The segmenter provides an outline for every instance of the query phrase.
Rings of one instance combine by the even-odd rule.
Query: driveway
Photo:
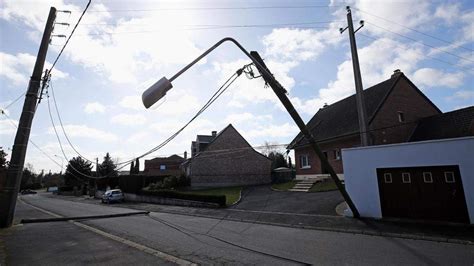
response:
[[[267,185],[264,186],[255,186],[245,188],[242,192],[242,199],[238,204],[231,207],[233,209],[276,212],[292,213],[307,214],[336,215],[335,207],[344,200],[339,191],[317,192],[310,193],[282,191],[274,191]]]

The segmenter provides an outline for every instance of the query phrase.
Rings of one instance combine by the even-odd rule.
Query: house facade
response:
[[[180,166],[186,159],[177,155],[173,155],[168,157],[159,157],[149,160],[145,160],[145,167],[143,173],[146,176],[180,176],[182,173]],[[186,158],[186,152],[185,155]]]
[[[233,126],[230,124],[217,134],[217,132],[214,137],[206,146],[204,150],[201,150],[193,155],[186,163],[186,171],[190,177],[192,186],[215,187],[242,185],[266,184],[271,182],[271,160],[267,157],[253,149],[251,146]]]
[[[396,70],[390,78],[363,91],[363,96],[365,100],[369,134],[370,145],[380,145],[407,142],[410,138],[421,119],[443,113],[400,71]],[[360,147],[360,134],[355,94],[335,103],[321,108],[307,124],[308,127],[336,172],[342,177],[344,172],[341,152],[342,148]],[[295,153],[296,175],[297,179],[304,179],[327,173],[326,169],[322,168],[320,159],[310,147],[307,140],[300,133],[291,142],[287,149],[294,149]]]

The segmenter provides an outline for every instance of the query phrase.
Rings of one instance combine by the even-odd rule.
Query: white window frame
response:
[[[306,154],[304,154],[299,156],[300,162],[300,169],[307,169],[311,168],[311,165],[309,163],[309,156]],[[307,163],[302,163],[304,162],[303,158],[306,158],[305,162]]]
[[[411,174],[408,172],[403,172],[402,175],[402,183],[411,183]],[[408,178],[408,180],[405,180],[406,175]]]
[[[450,171],[446,171],[445,173],[444,171],[445,181],[447,183],[455,183],[455,179],[454,172]],[[446,174],[451,174],[451,178],[453,179],[449,180],[448,179],[448,175]]]
[[[341,160],[341,149],[335,149],[334,152],[335,156],[335,160]]]
[[[432,174],[431,172],[423,172],[423,177],[424,183],[433,183],[433,179]],[[427,178],[428,177],[430,178]]]
[[[387,183],[391,183],[393,182],[392,175],[391,173],[384,173],[384,182]]]
[[[166,169],[166,165],[162,164],[160,166],[160,171],[165,171]]]

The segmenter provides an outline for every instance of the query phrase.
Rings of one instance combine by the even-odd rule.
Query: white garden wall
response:
[[[360,213],[361,216],[366,217],[382,218],[376,169],[378,168],[453,165],[459,166],[469,216],[471,224],[474,224],[474,137],[461,138],[416,142],[345,149],[342,152],[346,189]]]

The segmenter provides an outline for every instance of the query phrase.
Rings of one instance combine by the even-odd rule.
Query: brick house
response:
[[[390,78],[363,91],[363,96],[365,100],[369,134],[370,145],[378,145],[405,142],[409,141],[419,123],[420,119],[441,114],[440,109],[429,100],[401,71],[396,70]],[[360,138],[355,94],[337,102],[319,109],[307,124],[308,127],[336,172],[343,177],[343,167],[340,149],[360,146]],[[299,180],[327,173],[326,169],[322,169],[320,160],[308,144],[307,140],[300,133],[290,142],[288,149],[295,149],[296,176]]]
[[[182,174],[182,169],[181,171],[180,166],[186,159],[177,155],[173,155],[168,157],[157,157],[153,159],[149,160],[145,160],[145,165],[144,169],[143,174],[147,176],[178,176]],[[186,152],[185,155],[186,158]]]
[[[226,128],[214,135],[212,140],[190,158],[184,165],[186,172],[190,178],[192,186],[215,187],[224,186],[245,185],[266,184],[271,182],[271,160],[267,157],[253,149],[251,146],[230,123]]]

